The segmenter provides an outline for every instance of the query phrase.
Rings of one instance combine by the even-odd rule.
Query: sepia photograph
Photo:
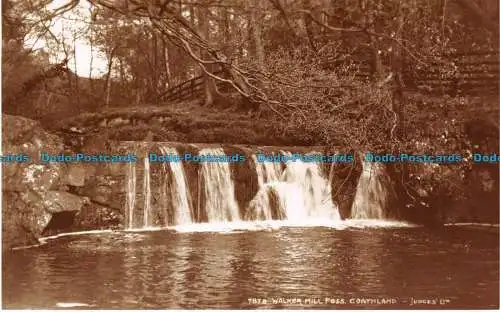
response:
[[[500,2],[494,0],[2,0],[1,120],[1,309],[87,310],[198,309],[387,310],[500,309],[500,140],[499,79]]]

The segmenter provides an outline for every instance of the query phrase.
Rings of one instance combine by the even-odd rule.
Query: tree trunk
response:
[[[80,107],[79,80],[78,72],[77,67],[76,48],[76,34],[73,34],[73,55],[75,70],[75,84],[76,102],[77,108],[79,111]]]
[[[90,25],[90,36],[89,40],[90,48],[89,73],[90,94],[93,95],[94,93],[94,82],[92,77],[93,65],[93,27],[94,26]]]
[[[261,7],[261,0],[257,0],[253,1],[248,1],[249,8],[250,12],[249,22],[251,29],[251,36],[252,40],[251,41],[252,45],[251,48],[252,54],[255,60],[256,60],[257,68],[262,71],[264,66],[264,49],[262,39],[262,35],[260,19],[259,17],[260,13],[259,11]]]
[[[105,108],[108,108],[110,103],[110,98],[111,80],[111,76],[110,78],[113,63],[114,59],[115,48],[113,48],[110,52],[108,56],[108,65],[106,78],[105,85]]]
[[[151,75],[152,77],[152,83],[151,81],[153,95],[152,97],[156,104],[158,97],[159,92],[158,91],[159,78],[158,65],[158,39],[156,34],[153,30],[152,35],[152,48],[151,52],[153,60],[152,59],[153,66]]]
[[[383,70],[382,63],[378,41],[373,35],[367,34],[371,53],[371,72],[372,78],[374,82],[380,82],[383,78]],[[366,23],[366,27],[369,31],[373,32],[375,31],[374,18],[372,10],[368,9],[367,14],[368,14]]]
[[[171,84],[171,76],[170,63],[168,45],[166,41],[167,40],[162,39],[164,59],[164,71],[165,75],[164,76],[165,78],[163,87],[168,87],[169,89],[172,85]]]
[[[199,23],[198,27],[199,31],[198,31],[202,37],[205,41],[210,42],[210,35],[208,18],[209,14],[209,9],[205,7],[201,10],[198,10],[198,19]],[[214,103],[214,93],[215,89],[214,82],[210,76],[203,72],[204,90],[204,106],[212,106]],[[210,56],[205,52],[200,53],[204,59],[208,58]],[[205,65],[207,71],[211,72],[212,70],[211,66]]]
[[[227,55],[232,55],[233,53],[232,39],[231,34],[232,36],[230,29],[230,13],[228,12],[229,8],[221,8],[222,12],[223,30],[223,35],[224,53]]]
[[[313,51],[317,51],[317,49],[314,40],[314,36],[311,29],[312,20],[310,16],[306,14],[304,14],[304,22],[308,39],[309,44]],[[311,10],[311,5],[310,0],[303,0],[303,6],[305,10]]]
[[[403,84],[403,58],[404,60],[403,50],[400,45],[393,41],[391,49],[391,71],[393,75],[392,98],[392,108],[395,115],[395,119],[391,135],[395,139],[400,141],[404,139],[405,135],[404,130],[405,129],[404,124],[405,123],[404,116],[404,107]],[[396,39],[404,44],[404,17],[401,8],[402,2],[399,3],[400,8],[396,24],[396,29],[401,30],[395,35]]]

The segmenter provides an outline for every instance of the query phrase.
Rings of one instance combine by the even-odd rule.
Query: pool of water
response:
[[[112,232],[92,233],[48,239],[42,246],[7,252],[3,254],[3,308],[55,308],[59,307],[110,308],[318,308],[387,308],[406,307],[410,308],[499,307],[499,228],[444,227],[437,229],[392,226],[373,227],[368,226],[322,227],[242,227],[216,231],[209,227],[190,228],[183,231],[171,229],[156,231]]]

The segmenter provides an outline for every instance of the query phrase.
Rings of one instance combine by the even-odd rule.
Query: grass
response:
[[[246,113],[239,112],[231,108],[222,110],[218,108],[199,106],[198,101],[192,101],[166,106],[114,107],[109,108],[96,113],[84,113],[57,123],[56,131],[62,134],[73,133],[75,128],[80,130],[84,136],[97,136],[107,140],[130,141],[142,141],[151,131],[154,141],[177,141],[189,143],[214,143],[264,145],[297,145],[303,143],[292,137],[286,137],[275,130],[275,124],[263,118],[255,118]],[[117,118],[129,121],[125,123],[108,123]]]

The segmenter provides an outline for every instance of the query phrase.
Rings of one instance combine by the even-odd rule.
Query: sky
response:
[[[88,28],[88,24],[83,22],[75,21],[77,17],[74,11],[78,11],[80,14],[79,20],[83,18],[90,21],[90,13],[89,9],[91,5],[88,1],[81,0],[78,6],[73,10],[55,18],[52,23],[51,30],[58,39],[65,38],[65,42],[72,44],[73,37],[71,33],[77,33],[82,30]],[[75,43],[76,49],[76,60],[71,56],[68,66],[74,73],[76,68],[76,73],[82,77],[90,77],[90,68],[91,50],[89,42],[86,38],[77,38]],[[100,77],[107,71],[107,60],[103,53],[94,47],[92,77]],[[56,55],[47,47],[47,43],[42,39],[36,40],[34,37],[26,40],[25,46],[29,48],[33,47],[37,49],[43,48],[51,54],[51,61],[56,62],[60,61],[64,59],[64,53],[61,52]],[[48,8],[54,9],[66,4],[70,0],[54,0]]]

